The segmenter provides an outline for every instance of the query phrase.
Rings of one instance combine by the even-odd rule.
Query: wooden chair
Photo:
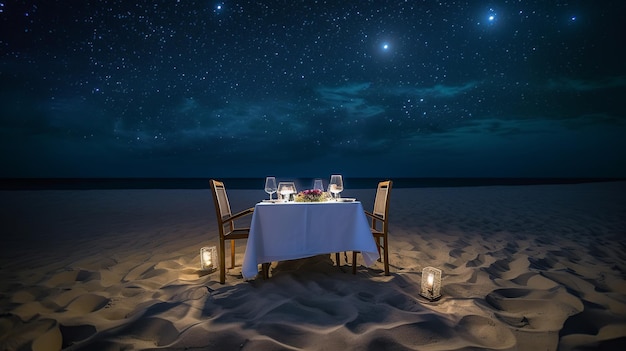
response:
[[[233,215],[230,206],[224,185],[222,182],[215,180],[210,180],[211,189],[213,196],[219,231],[219,244],[220,276],[220,283],[225,284],[225,244],[226,240],[230,240],[231,256],[231,268],[234,268],[235,262],[235,240],[240,239],[248,239],[250,228],[235,228],[235,220],[240,219],[245,216],[253,213],[254,208],[249,208]]]
[[[371,218],[371,232],[375,239],[379,254],[381,257],[384,264],[385,275],[389,276],[388,232],[389,221],[388,215],[390,200],[389,202],[392,185],[392,180],[386,180],[378,183],[374,206],[372,213],[365,211],[367,217]],[[353,252],[352,269],[354,274],[356,274],[356,264],[357,252]],[[384,253],[381,255],[381,247]]]

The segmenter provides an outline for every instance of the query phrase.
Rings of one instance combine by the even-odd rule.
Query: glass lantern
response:
[[[201,270],[206,271],[212,271],[217,269],[218,263],[217,250],[215,246],[210,247],[202,247],[200,251],[200,260]]]
[[[437,299],[441,297],[441,284],[442,270],[432,267],[425,267],[422,272],[421,287],[420,295],[432,301]]]

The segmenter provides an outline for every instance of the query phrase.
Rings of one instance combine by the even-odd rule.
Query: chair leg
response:
[[[219,253],[220,267],[220,282],[221,284],[225,284],[225,240],[222,238],[220,238]]]
[[[235,240],[231,240],[231,246],[230,244],[231,250],[231,269],[235,267]]]
[[[352,273],[355,274],[356,274],[356,266],[357,256],[357,252],[353,251],[352,264]]]
[[[270,263],[263,263],[262,266],[262,276],[264,280],[267,279],[269,279],[269,275]]]
[[[383,238],[384,244],[383,248],[384,250],[384,263],[385,275],[387,276],[391,275],[389,273],[389,266],[388,247],[388,239],[386,234]]]

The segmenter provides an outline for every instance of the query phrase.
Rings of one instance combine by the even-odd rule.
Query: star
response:
[[[497,20],[497,14],[493,8],[490,8],[487,17],[487,21],[489,25],[494,24]]]

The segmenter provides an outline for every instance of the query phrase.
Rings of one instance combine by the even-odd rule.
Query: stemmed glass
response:
[[[335,199],[339,199],[340,197],[339,193],[343,191],[343,185],[342,176],[340,175],[331,175],[329,190],[333,195]]]
[[[322,179],[316,178],[318,179],[314,179],[314,183],[313,188],[315,190],[319,190],[323,192],[324,191]]]
[[[278,185],[278,193],[280,198],[285,201],[289,201],[291,194],[295,194],[296,192],[295,182],[280,182]]]
[[[273,177],[269,176],[271,177],[266,177],[265,186],[265,192],[269,194],[270,196],[270,202],[272,199],[272,194],[276,192],[277,192],[277,188],[276,181],[275,177]]]

